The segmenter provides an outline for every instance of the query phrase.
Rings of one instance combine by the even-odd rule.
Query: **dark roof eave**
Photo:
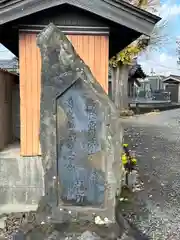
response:
[[[163,83],[180,83],[180,80],[169,79],[165,79],[167,80],[163,81]]]
[[[65,0],[52,1],[46,0],[21,0],[23,1],[18,1],[14,4],[10,5],[5,9],[1,7],[0,12],[0,26],[6,23],[32,14],[53,7],[64,4],[68,4],[79,8],[93,13],[101,17],[117,24],[122,25],[126,27],[134,30],[142,34],[149,35],[153,29],[154,25],[160,20],[160,18],[143,10],[123,1],[117,0],[77,0],[79,1]]]
[[[132,67],[129,72],[129,78],[139,78],[143,79],[146,78],[146,75],[139,64],[133,66]]]
[[[180,80],[180,76],[172,75],[169,76],[164,78],[163,81],[164,83],[172,81],[170,82],[174,81],[172,82],[178,82],[179,84]]]
[[[145,20],[154,24],[155,24],[161,20],[162,19],[158,16],[151,13],[140,8],[128,3],[128,2],[121,0],[102,0],[102,1],[110,3],[116,7],[117,8],[125,10],[137,17],[143,19],[141,20]]]

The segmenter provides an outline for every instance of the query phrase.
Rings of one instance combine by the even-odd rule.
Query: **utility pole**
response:
[[[154,70],[153,69],[152,67],[151,69],[151,73],[150,71],[151,76],[154,76],[155,74]]]

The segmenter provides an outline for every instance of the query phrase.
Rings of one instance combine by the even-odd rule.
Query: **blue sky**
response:
[[[162,0],[160,10],[160,14],[163,20],[162,21],[166,20],[166,26],[165,26],[163,31],[161,31],[159,35],[164,34],[165,38],[161,45],[156,48],[156,50],[153,50],[153,46],[151,47],[151,51],[147,51],[147,52],[140,55],[143,55],[139,57],[139,63],[142,65],[143,69],[146,73],[150,73],[152,71],[161,74],[168,75],[172,73],[172,74],[176,74],[180,75],[180,65],[177,64],[177,46],[176,42],[178,38],[180,41],[180,0],[170,0],[172,1]],[[167,41],[166,39],[167,36]]]
[[[176,41],[179,37],[180,40],[180,0],[162,0],[160,10],[159,8],[159,13],[163,20],[162,21],[166,20],[166,24],[162,31],[160,31],[160,35],[165,36],[165,38],[161,44],[157,44],[155,51],[153,46],[139,57],[139,62],[142,66],[143,70],[147,73],[150,73],[152,70],[157,73],[167,75],[171,74],[171,73],[180,75],[180,65],[177,64],[177,57],[176,50],[177,46]],[[14,55],[1,45],[0,46],[0,59],[10,59]],[[148,0],[152,2],[155,1],[157,2],[159,0]]]

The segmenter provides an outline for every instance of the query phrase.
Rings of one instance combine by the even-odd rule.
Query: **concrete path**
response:
[[[122,120],[123,124],[126,129],[125,134],[125,141],[129,143],[132,149],[136,151],[138,160],[140,180],[142,183],[134,194],[124,193],[128,198],[127,202],[121,204],[121,210],[125,218],[127,219],[143,233],[153,240],[180,240],[180,109],[163,112],[143,115]]]

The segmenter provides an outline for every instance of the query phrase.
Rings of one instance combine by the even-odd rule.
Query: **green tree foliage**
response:
[[[120,52],[115,56],[110,59],[110,65],[113,67],[117,67],[118,64],[131,64],[132,61],[135,56],[136,56],[143,50],[147,47],[149,40],[147,37],[145,39],[141,39],[141,38],[137,40],[128,46],[123,50]]]

